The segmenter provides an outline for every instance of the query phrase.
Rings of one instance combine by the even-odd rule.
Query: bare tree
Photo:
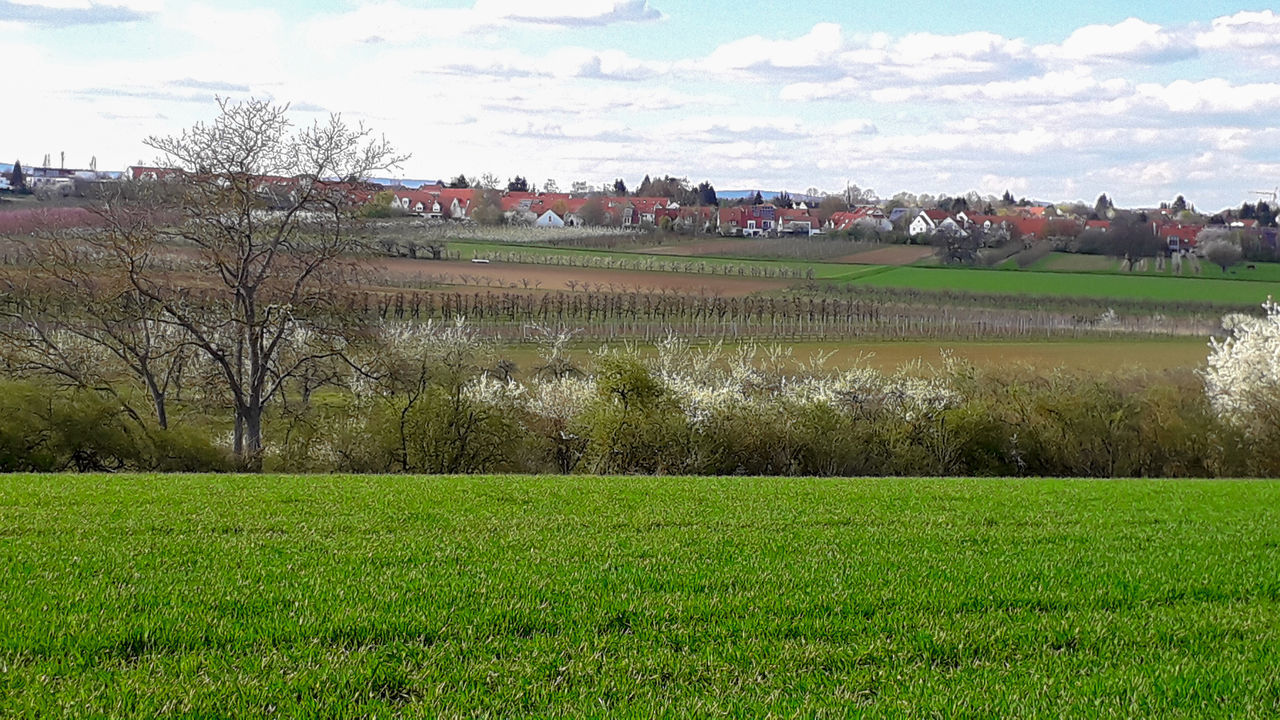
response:
[[[184,369],[190,364],[191,350],[184,335],[167,321],[159,304],[137,290],[127,279],[127,267],[167,265],[167,258],[148,252],[136,240],[138,229],[149,224],[155,209],[146,193],[127,187],[113,197],[130,196],[130,207],[113,212],[98,211],[104,227],[88,236],[71,233],[46,234],[26,244],[31,267],[6,268],[0,279],[0,354],[13,372],[46,374],[65,384],[110,395],[120,402],[127,415],[143,425],[143,413],[133,409],[130,396],[116,387],[121,375],[136,378],[149,398],[156,423],[161,429],[169,428],[168,394],[179,387]]]
[[[199,123],[175,136],[148,138],[145,142],[162,154],[162,164],[183,171],[173,190],[178,220],[155,228],[140,228],[134,241],[152,251],[150,243],[163,241],[193,249],[195,275],[190,285],[127,254],[121,257],[128,281],[140,297],[159,305],[165,322],[181,330],[188,344],[215,368],[234,410],[234,453],[249,469],[261,467],[263,411],[288,383],[315,364],[342,356],[344,348],[332,307],[336,289],[353,281],[352,255],[362,247],[353,225],[363,180],[372,171],[394,166],[406,158],[362,126],[348,125],[339,115],[296,130],[287,115],[288,106],[255,99],[240,102],[218,99],[220,114],[211,123]]]

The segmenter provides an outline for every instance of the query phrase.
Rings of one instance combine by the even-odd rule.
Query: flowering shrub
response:
[[[1224,341],[1210,340],[1211,350],[1204,375],[1206,391],[1215,410],[1227,421],[1256,433],[1274,430],[1280,418],[1280,306],[1269,297],[1263,306],[1266,316],[1259,318],[1236,314],[1226,316],[1222,322],[1229,335]]]

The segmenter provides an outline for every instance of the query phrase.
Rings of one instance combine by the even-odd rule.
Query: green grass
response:
[[[874,286],[969,292],[1150,300],[1171,302],[1190,301],[1259,304],[1269,295],[1280,295],[1280,282],[1267,282],[1201,277],[1174,277],[1138,274],[1047,272],[906,266],[893,268],[865,277],[851,279],[853,283]]]
[[[747,717],[1275,717],[1280,703],[1280,483],[1215,481],[879,480],[121,476],[0,477],[0,715],[10,717],[109,716],[301,717],[726,716]]]

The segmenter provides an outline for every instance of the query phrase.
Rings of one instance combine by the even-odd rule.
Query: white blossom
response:
[[[1206,391],[1215,410],[1224,419],[1242,426],[1249,426],[1274,415],[1280,396],[1280,306],[1269,297],[1262,306],[1266,313],[1262,319],[1233,313],[1222,320],[1229,334],[1225,340],[1210,339],[1211,350],[1204,375]]]

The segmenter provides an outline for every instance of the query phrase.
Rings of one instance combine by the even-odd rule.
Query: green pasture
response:
[[[549,477],[39,476],[0,477],[0,716],[17,718],[96,717],[1044,717],[1276,717],[1280,705],[1280,482],[924,479],[828,480]]]
[[[1269,295],[1280,295],[1280,282],[1216,278],[1073,272],[1047,272],[937,267],[902,266],[851,279],[854,284],[873,286],[968,292],[1149,300],[1170,302],[1193,301],[1252,304],[1260,303]]]

